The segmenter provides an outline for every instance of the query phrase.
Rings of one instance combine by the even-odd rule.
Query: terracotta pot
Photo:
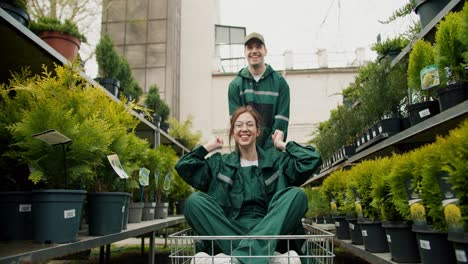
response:
[[[45,31],[40,33],[39,32],[39,37],[43,40],[49,45],[62,55],[69,60],[74,60],[78,54],[79,48],[80,50],[81,41],[77,38],[73,36],[68,34],[64,34],[56,31]]]

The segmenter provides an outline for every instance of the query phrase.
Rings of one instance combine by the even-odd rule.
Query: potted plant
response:
[[[320,189],[320,187],[309,187],[304,189],[308,199],[308,210],[306,214],[306,218],[312,219],[318,224],[326,224],[329,217],[330,209],[330,205],[327,198],[324,194]]]
[[[431,88],[439,83],[438,71],[432,66],[435,62],[434,57],[434,48],[429,42],[422,40],[417,40],[414,44],[409,56],[408,75],[407,77],[409,93],[409,100],[408,109],[410,120],[412,126],[438,113],[439,113],[438,103],[430,99],[434,98],[434,90]],[[428,66],[434,69],[423,75],[423,81],[421,81],[421,71]]]
[[[437,16],[442,9],[451,1],[449,0],[411,0],[411,2],[414,2],[414,11],[419,15],[420,19],[421,27],[423,28],[427,26],[432,20],[435,16]]]
[[[29,178],[39,190],[33,192],[33,207],[34,219],[38,221],[34,226],[35,240],[41,242],[49,241],[60,243],[76,240],[82,205],[87,187],[94,179],[94,168],[102,165],[103,154],[107,151],[111,142],[111,138],[107,131],[109,125],[104,122],[96,115],[89,114],[91,110],[101,99],[86,86],[84,81],[75,70],[69,67],[57,67],[53,78],[50,72],[45,71],[41,76],[28,77],[20,82],[13,81],[14,96],[7,96],[2,99],[18,103],[21,108],[16,109],[19,121],[6,126],[14,138],[10,148],[5,152],[8,156],[30,166],[31,170]],[[61,201],[53,214],[45,209],[48,198],[43,198],[48,194],[61,198],[71,192],[74,205],[69,213],[68,218],[61,218],[65,223],[53,223],[50,218],[55,214],[64,214]],[[41,136],[51,129],[59,132],[69,139],[57,145],[52,142],[46,143],[41,140],[47,141]],[[70,231],[56,232],[52,231],[63,224],[71,227]],[[51,206],[56,206],[55,202],[51,201]],[[38,226],[46,223],[45,227]]]
[[[162,129],[166,132],[167,132],[168,125],[165,125],[168,119],[170,112],[170,110],[168,106],[165,101],[160,98],[159,89],[160,88],[156,85],[152,85],[149,89],[148,94],[145,100],[145,104],[147,108],[153,110],[155,116],[159,116],[161,120],[160,121],[160,125]]]
[[[96,59],[98,66],[98,74],[100,77],[95,79],[115,97],[118,97],[118,93],[120,88],[120,82],[117,78],[121,69],[121,63],[120,56],[115,49],[112,41],[109,36],[106,34],[102,36],[96,47],[95,54],[96,52]]]
[[[350,239],[350,234],[348,230],[348,223],[346,219],[345,196],[346,187],[347,185],[346,172],[342,170],[337,170],[327,177],[323,182],[321,190],[328,199],[330,206],[332,217],[334,221],[335,226],[336,230],[336,235],[338,239]]]
[[[444,17],[444,19],[438,24],[435,36],[435,60],[441,72],[441,85],[435,90],[439,101],[440,110],[443,111],[465,101],[468,97],[468,82],[465,67],[463,54],[468,52],[468,48],[462,43],[462,34],[463,14],[462,12],[451,12]],[[464,13],[468,13],[468,5],[465,4]]]
[[[402,36],[398,36],[396,37],[387,39],[382,42],[380,40],[371,46],[371,50],[376,51],[378,56],[378,60],[380,63],[384,59],[391,62],[409,43],[409,39],[406,38]]]
[[[160,161],[157,165],[157,170],[159,173],[155,186],[156,207],[155,218],[166,218],[168,214],[168,208],[169,204],[167,199],[170,192],[173,188],[173,179],[175,174],[175,170],[174,168],[177,161],[177,157],[175,151],[169,146],[161,145],[156,149],[159,156],[159,161]]]
[[[441,148],[444,143],[438,144],[437,142],[419,149],[417,157],[421,165],[420,165],[417,177],[420,177],[421,199],[427,211],[426,217],[427,221],[427,225],[412,226],[418,241],[420,255],[423,263],[439,263],[444,262],[455,263],[455,253],[451,244],[447,240],[447,224],[444,217],[442,205],[442,193],[440,187],[441,170],[446,158],[441,156]]]
[[[68,19],[62,22],[57,18],[53,17],[47,17],[43,16],[34,21],[31,21],[28,28],[67,59],[70,60],[75,60],[77,56],[82,42],[87,42],[87,38],[79,30],[76,24],[72,21]]]
[[[20,23],[24,26],[28,28],[29,20],[29,15],[27,11],[27,7],[26,2],[25,0],[0,0],[0,7],[6,11],[7,12]]]
[[[459,127],[451,131],[445,140],[439,139],[437,144],[441,144],[441,151],[440,155],[445,158],[445,163],[442,167],[443,171],[448,174],[446,179],[451,185],[452,189],[455,193],[455,197],[451,197],[451,201],[456,201],[455,205],[459,206],[461,219],[457,217],[450,217],[450,212],[454,209],[458,208],[450,208],[446,205],[444,208],[444,212],[448,227],[448,239],[453,242],[454,249],[459,252],[464,252],[465,256],[468,254],[467,250],[468,234],[468,225],[465,217],[468,215],[468,203],[467,199],[468,195],[468,187],[466,183],[466,177],[467,169],[466,162],[467,154],[465,150],[467,146],[467,141],[466,136],[468,132],[468,123],[466,120],[459,125]]]
[[[183,215],[184,213],[185,202],[186,200],[193,191],[192,187],[185,182],[178,174],[176,171],[173,177],[173,182],[172,186],[168,195],[169,201],[173,203],[169,203],[174,209],[173,214]]]
[[[411,224],[408,215],[404,216],[398,211],[393,198],[395,194],[391,189],[391,176],[394,175],[399,181],[402,175],[407,174],[404,168],[409,168],[406,164],[409,158],[404,155],[394,155],[390,158],[383,158],[378,160],[376,166],[382,168],[376,170],[371,179],[371,193],[372,201],[370,205],[380,212],[380,218],[382,222],[382,226],[385,230],[392,260],[399,263],[419,263],[420,261],[415,234],[411,230]],[[404,209],[409,208],[407,202],[402,204]],[[403,191],[400,195],[407,196]]]

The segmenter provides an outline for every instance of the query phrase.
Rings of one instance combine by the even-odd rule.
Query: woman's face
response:
[[[253,116],[250,113],[246,112],[241,114],[240,114],[234,124],[233,137],[235,141],[239,147],[243,147],[256,144],[256,138],[260,135],[260,131]]]

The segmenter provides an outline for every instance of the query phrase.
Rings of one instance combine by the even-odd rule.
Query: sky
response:
[[[375,53],[370,51],[370,45],[376,42],[377,35],[381,34],[383,40],[404,32],[413,21],[419,19],[414,13],[410,16],[399,19],[388,25],[381,24],[377,20],[385,20],[396,10],[406,4],[409,0],[320,0],[290,0],[286,1],[272,0],[219,0],[220,13],[219,20],[222,25],[246,27],[247,34],[254,31],[264,35],[267,48],[271,57],[283,55],[284,51],[289,50],[296,54],[303,54],[314,53],[319,49],[325,49],[329,52],[344,52],[353,53],[357,47],[366,47],[366,58],[375,58]]]

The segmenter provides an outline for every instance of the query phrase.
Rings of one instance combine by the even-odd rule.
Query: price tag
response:
[[[354,230],[354,224],[350,223],[349,224],[349,228],[353,230]]]
[[[362,230],[362,235],[363,237],[367,237],[367,231],[366,230]]]
[[[65,210],[64,213],[64,218],[66,219],[70,218],[74,218],[76,216],[75,209],[71,209],[69,210]]]
[[[31,212],[31,204],[20,204],[19,207],[19,212]]]
[[[467,255],[466,257],[466,252],[463,250],[456,249],[455,251],[456,255],[456,258],[458,262],[464,263],[468,262]]]
[[[387,238],[387,242],[389,243],[393,242],[391,240],[391,236],[387,234],[386,236]]]
[[[430,241],[424,240],[420,240],[420,246],[422,249],[431,250]]]
[[[335,222],[335,226],[338,227],[340,226],[340,223],[339,222]]]
[[[429,109],[425,109],[419,112],[419,114],[420,118],[422,118],[431,114]]]

